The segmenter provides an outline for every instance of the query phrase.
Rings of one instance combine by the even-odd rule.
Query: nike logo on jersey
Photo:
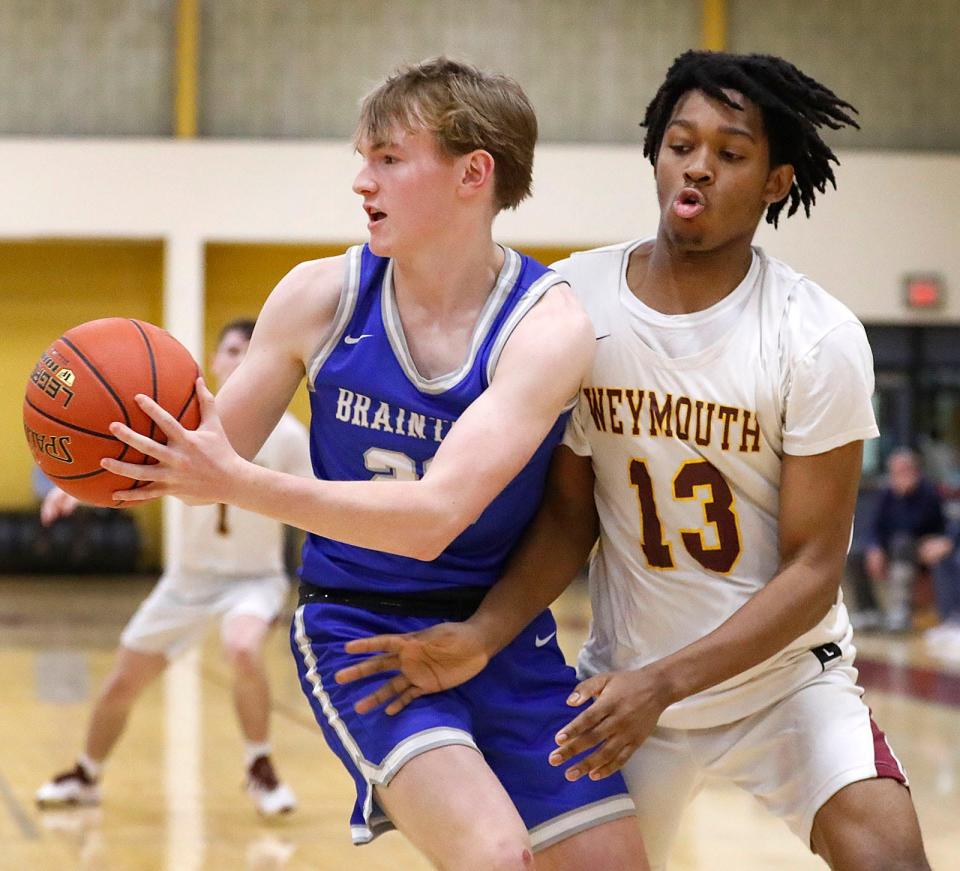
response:
[[[553,639],[556,634],[556,630],[544,638],[541,638],[538,634],[535,638],[535,646],[539,648],[543,647]]]
[[[372,334],[362,334],[356,337],[350,336],[348,335],[344,337],[344,343],[348,345],[353,345],[365,338],[371,337]]]

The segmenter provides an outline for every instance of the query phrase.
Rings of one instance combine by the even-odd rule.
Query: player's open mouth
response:
[[[678,216],[684,219],[691,219],[696,217],[703,212],[706,206],[706,200],[701,192],[693,188],[683,188],[676,198],[673,205],[673,209]]]
[[[386,216],[385,212],[380,211],[373,207],[369,206],[363,206],[368,215],[369,219],[369,225],[375,224],[384,219]]]

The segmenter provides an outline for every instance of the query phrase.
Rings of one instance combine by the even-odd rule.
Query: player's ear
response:
[[[794,180],[794,167],[790,164],[782,164],[771,167],[764,190],[763,200],[768,205],[779,202],[788,195]]]
[[[495,160],[489,152],[483,149],[477,149],[462,156],[462,172],[460,180],[461,186],[465,193],[473,194],[493,184],[495,168]]]

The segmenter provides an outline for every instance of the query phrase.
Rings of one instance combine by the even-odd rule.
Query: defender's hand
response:
[[[550,765],[558,766],[591,748],[596,748],[590,755],[579,761],[564,774],[567,780],[574,781],[585,775],[596,781],[619,770],[655,727],[660,716],[669,703],[662,682],[650,667],[637,670],[603,673],[581,682],[567,700],[568,705],[579,707],[592,698],[596,701],[555,736],[559,748],[549,756]]]
[[[338,671],[334,678],[341,684],[385,672],[400,672],[374,692],[360,700],[354,707],[358,713],[366,713],[387,702],[386,714],[394,715],[420,696],[445,690],[463,683],[478,674],[488,662],[481,634],[469,623],[443,623],[418,632],[396,635],[383,635],[350,641],[344,647],[349,654],[370,653],[377,654],[355,665]]]

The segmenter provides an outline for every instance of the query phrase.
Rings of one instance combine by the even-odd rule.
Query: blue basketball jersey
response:
[[[436,378],[425,379],[417,370],[406,343],[394,295],[391,260],[375,256],[365,244],[348,249],[345,284],[330,336],[318,349],[308,367],[311,408],[311,455],[315,476],[323,480],[417,479],[423,476],[440,443],[466,408],[488,387],[504,345],[519,322],[549,288],[563,279],[533,260],[507,248],[502,270],[476,324],[465,362],[455,371]],[[559,418],[530,461],[486,509],[437,559],[429,562],[349,545],[309,533],[304,547],[301,579],[316,586],[373,592],[412,593],[450,586],[490,586],[496,581],[509,554],[541,502],[550,455],[561,438],[567,415]],[[510,438],[509,422],[504,421],[503,438]]]

